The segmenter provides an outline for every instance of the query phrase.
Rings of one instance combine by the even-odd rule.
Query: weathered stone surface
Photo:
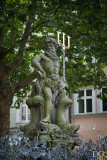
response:
[[[57,143],[59,144],[63,144],[70,145],[72,148],[77,139],[78,138],[74,138],[75,133],[76,133],[79,128],[79,126],[77,126],[71,125],[64,121],[64,113],[65,109],[72,105],[72,101],[71,100],[66,94],[65,88],[66,84],[60,76],[59,73],[59,59],[56,53],[56,50],[58,46],[57,41],[51,38],[48,38],[45,42],[45,47],[46,51],[45,54],[43,54],[37,55],[35,59],[33,59],[32,64],[35,70],[35,79],[37,79],[34,86],[33,85],[31,97],[28,98],[27,103],[31,111],[31,119],[30,123],[22,128],[23,131],[30,134],[34,134],[33,129],[35,132],[35,127],[36,129],[35,135],[38,134],[40,139],[45,137],[53,146]]]

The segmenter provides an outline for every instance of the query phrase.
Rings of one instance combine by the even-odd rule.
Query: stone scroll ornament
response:
[[[45,41],[45,54],[38,54],[34,60],[33,58],[32,65],[34,68],[35,78],[36,80],[34,86],[32,87],[32,91],[31,95],[27,100],[27,104],[31,111],[31,119],[29,124],[24,126],[25,127],[21,127],[22,130],[31,137],[39,135],[37,136],[40,140],[44,138],[51,144],[51,148],[58,144],[60,144],[65,145],[70,147],[70,149],[74,147],[75,144],[77,144],[79,138],[78,137],[77,132],[79,128],[79,125],[68,124],[64,119],[64,111],[72,105],[72,101],[66,94],[66,89],[65,91],[66,84],[60,76],[59,73],[59,59],[56,53],[56,50],[58,46],[58,44],[56,40],[52,38],[47,38]]]

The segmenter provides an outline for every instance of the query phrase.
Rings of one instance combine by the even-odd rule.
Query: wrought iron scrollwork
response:
[[[104,138],[100,139],[95,145],[90,139],[88,143],[83,144],[81,139],[79,142],[79,144],[78,148],[73,149],[75,150],[70,151],[71,155],[69,153],[66,146],[62,145],[57,145],[54,149],[50,148],[49,143],[48,145],[45,139],[41,140],[43,141],[38,141],[38,137],[33,138],[35,139],[30,139],[25,135],[20,133],[20,130],[17,130],[17,132],[12,131],[9,135],[2,135],[4,136],[0,138],[0,160],[35,160],[39,159],[44,160],[92,160],[96,159],[96,157],[104,156],[107,158],[106,153],[107,155],[107,137],[102,137]]]

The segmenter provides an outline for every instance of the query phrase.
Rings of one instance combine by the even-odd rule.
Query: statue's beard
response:
[[[46,55],[50,58],[54,60],[57,60],[58,62],[59,59],[57,55],[55,54],[57,53],[51,50],[47,50],[49,51],[46,51]]]

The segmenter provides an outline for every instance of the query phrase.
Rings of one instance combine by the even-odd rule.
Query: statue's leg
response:
[[[65,126],[67,122],[65,122],[64,117],[64,113],[65,109],[70,108],[68,107],[72,105],[72,100],[66,95],[66,91],[64,90],[62,90],[60,94],[59,101],[59,103],[56,110],[56,124],[60,127],[64,125],[65,123]]]
[[[42,120],[42,121],[51,123],[50,122],[50,118],[51,120],[50,115],[52,108],[52,92],[50,88],[46,86],[45,86],[43,90],[45,97],[45,119]]]

